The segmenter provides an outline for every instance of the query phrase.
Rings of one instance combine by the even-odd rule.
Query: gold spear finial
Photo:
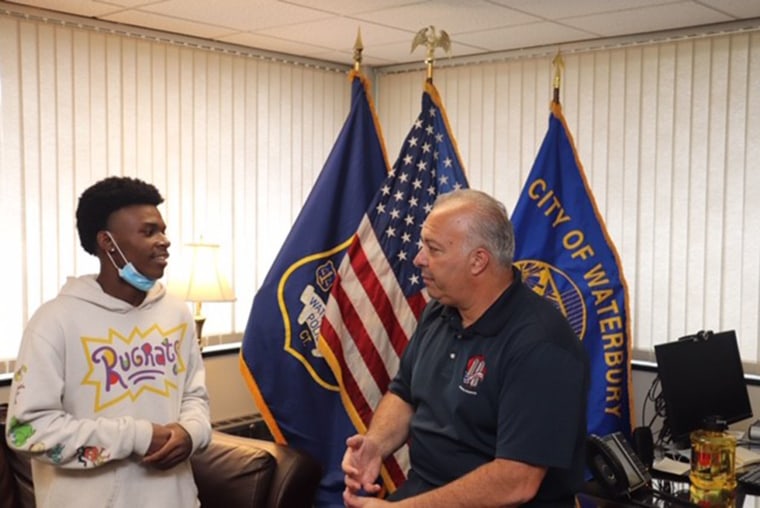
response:
[[[434,26],[431,25],[418,31],[413,40],[411,52],[413,52],[417,46],[424,44],[427,49],[425,62],[427,65],[427,80],[432,82],[433,67],[435,50],[438,46],[445,51],[448,56],[451,52],[451,41],[447,32],[443,30],[437,32]]]
[[[359,26],[357,30],[357,35],[353,49],[354,70],[359,72],[360,70],[362,59],[363,43],[361,37],[361,30]]]
[[[559,105],[559,93],[561,82],[561,76],[564,71],[564,67],[565,67],[563,58],[562,58],[559,49],[556,55],[552,61],[554,67],[553,90],[553,102]]]

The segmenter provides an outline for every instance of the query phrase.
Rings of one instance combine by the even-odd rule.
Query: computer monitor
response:
[[[681,447],[688,447],[688,437],[690,432],[701,427],[706,417],[718,416],[730,424],[753,416],[745,380],[735,330],[716,333],[702,333],[655,346],[655,353],[663,398],[665,403],[666,424],[669,428],[673,442]]]

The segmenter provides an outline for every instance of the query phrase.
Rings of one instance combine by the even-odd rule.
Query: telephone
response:
[[[755,422],[751,424],[746,433],[751,445],[755,445],[760,444],[760,420],[756,420]]]
[[[627,440],[621,432],[616,432],[603,437],[592,434],[587,437],[587,447],[586,451],[587,465],[596,481],[612,496],[616,497],[628,494],[641,487],[648,485],[651,480],[651,474],[633,450]]]

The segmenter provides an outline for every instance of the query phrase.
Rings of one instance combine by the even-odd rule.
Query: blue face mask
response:
[[[119,276],[125,281],[140,291],[147,292],[155,285],[156,280],[149,278],[138,271],[131,262],[127,262],[124,267],[118,270]]]
[[[123,259],[126,264],[120,269],[115,262],[109,251],[105,251],[114,266],[117,270],[120,278],[132,286],[141,291],[146,292],[150,290],[155,284],[156,280],[148,277],[139,272],[132,263],[128,261],[116,242],[110,232],[106,232],[113,243],[116,249]]]

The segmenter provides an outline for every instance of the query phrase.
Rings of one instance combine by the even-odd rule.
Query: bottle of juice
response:
[[[736,487],[735,458],[736,442],[735,438],[726,432],[727,426],[725,421],[715,416],[705,420],[702,429],[694,431],[690,434],[691,448],[690,490],[691,501],[701,506],[712,507],[734,507]]]

